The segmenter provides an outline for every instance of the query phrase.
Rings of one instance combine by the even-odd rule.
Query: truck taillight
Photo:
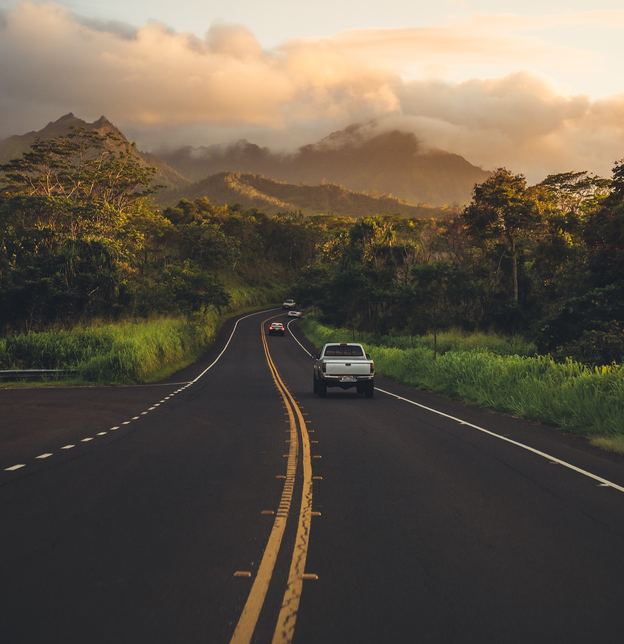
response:
[[[375,362],[371,361],[370,366],[370,373],[373,374],[374,374],[374,363]]]
[[[324,361],[322,364],[322,372],[325,373],[326,371],[326,364]]]

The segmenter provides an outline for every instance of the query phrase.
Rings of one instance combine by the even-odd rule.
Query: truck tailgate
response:
[[[349,375],[370,375],[370,361],[366,360],[332,359],[325,359],[324,361],[326,365],[325,372],[328,375],[340,376]]]

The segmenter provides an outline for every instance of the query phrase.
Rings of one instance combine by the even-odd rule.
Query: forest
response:
[[[624,162],[615,163],[612,178],[604,179],[582,171],[551,175],[537,185],[528,185],[524,177],[501,167],[475,188],[471,202],[453,219],[413,219],[402,217],[326,217],[286,213],[270,216],[232,204],[215,204],[201,198],[159,210],[154,204],[154,171],[131,154],[131,144],[110,134],[75,129],[67,136],[36,142],[28,153],[0,167],[0,335],[7,338],[50,329],[70,329],[77,325],[170,316],[191,319],[238,304],[232,298],[238,287],[266,289],[265,300],[291,293],[301,303],[316,310],[321,321],[378,336],[436,334],[451,329],[519,335],[558,360],[570,357],[592,366],[622,361],[624,342]]]
[[[538,185],[529,186],[523,176],[501,168],[484,182],[475,186],[472,202],[453,220],[409,220],[373,218],[361,219],[325,238],[317,246],[314,262],[302,269],[296,295],[319,308],[323,321],[378,335],[415,335],[452,329],[519,334],[536,344],[539,353],[549,353],[561,360],[569,357],[595,365],[621,361],[624,350],[624,163],[615,164],[612,179],[603,179],[584,172],[571,172],[549,176]]]

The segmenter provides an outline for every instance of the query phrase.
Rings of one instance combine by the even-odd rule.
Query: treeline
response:
[[[475,187],[471,203],[452,221],[398,221],[376,218],[362,220],[328,238],[318,249],[315,262],[305,269],[298,284],[297,297],[317,306],[326,322],[376,334],[417,334],[455,327],[467,330],[493,330],[505,333],[520,333],[536,342],[539,350],[561,358],[570,356],[592,365],[621,361],[624,353],[624,163],[617,163],[610,181],[582,172],[555,174],[536,186],[528,186],[524,177],[499,168],[487,181]]]
[[[192,314],[227,305],[232,285],[296,284],[293,293],[301,303],[317,306],[326,322],[380,335],[412,335],[452,328],[521,334],[537,344],[539,351],[559,357],[571,356],[590,364],[621,362],[624,351],[624,161],[616,164],[611,180],[580,172],[553,175],[531,187],[522,176],[501,168],[475,189],[471,203],[454,219],[307,217],[294,213],[269,216],[233,205],[217,206],[204,199],[183,202],[161,211],[153,204],[154,174],[124,138],[77,129],[65,137],[35,143],[30,152],[0,168],[0,335],[100,319],[111,320],[160,314]]]
[[[311,260],[315,236],[309,223],[299,215],[269,217],[255,211],[245,212],[235,206],[215,206],[204,200],[180,202],[177,207],[160,211],[151,203],[154,171],[141,162],[125,139],[79,129],[64,137],[35,143],[28,153],[0,168],[0,333],[40,330],[53,325],[69,325],[97,318],[108,320],[152,314],[188,314],[228,304],[228,285],[287,284],[293,272]]]

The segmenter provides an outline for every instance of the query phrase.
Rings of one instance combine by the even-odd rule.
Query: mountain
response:
[[[55,121],[49,123],[39,131],[32,131],[22,135],[14,135],[0,141],[0,164],[19,157],[30,149],[31,145],[37,140],[46,140],[66,135],[73,129],[81,129],[97,131],[102,134],[110,133],[127,140],[121,131],[103,116],[91,123],[85,121],[69,113]],[[180,188],[190,183],[190,182],[164,161],[154,155],[140,151],[133,145],[131,150],[143,163],[156,168],[157,172],[154,179],[155,183],[171,188]]]
[[[157,197],[161,205],[175,205],[181,198],[194,199],[206,196],[211,202],[219,204],[239,204],[244,208],[255,208],[267,214],[298,211],[311,215],[323,214],[359,216],[367,216],[375,214],[394,214],[411,217],[438,217],[450,214],[450,212],[441,208],[435,208],[412,205],[392,197],[378,197],[348,190],[339,186],[328,184],[312,186],[306,185],[295,185],[271,179],[260,175],[231,172],[215,174],[203,180],[179,190],[162,191]]]
[[[397,130],[383,131],[373,123],[354,125],[333,133],[316,143],[304,146],[291,154],[281,154],[245,141],[228,146],[188,147],[156,154],[139,151],[133,144],[131,150],[142,162],[158,169],[154,182],[166,188],[155,197],[162,204],[171,204],[173,199],[207,196],[213,201],[235,203],[272,212],[287,210],[300,210],[307,213],[329,212],[359,216],[376,213],[398,213],[413,216],[434,216],[448,212],[448,207],[469,202],[475,183],[484,181],[490,174],[458,155],[443,151],[424,148],[414,134]],[[41,129],[0,141],[0,164],[25,153],[36,139],[48,139],[67,134],[73,127],[114,134],[126,140],[122,132],[103,116],[91,124],[69,113]]]
[[[232,171],[262,175],[292,183],[317,184],[328,183],[341,185],[350,190],[372,194],[393,195],[408,202],[438,205],[463,204],[470,200],[474,184],[485,180],[490,174],[458,155],[439,150],[425,148],[414,134],[397,130],[380,131],[375,123],[353,125],[331,134],[317,143],[301,147],[294,154],[280,154],[246,141],[242,141],[230,146],[186,147],[171,151],[160,151],[159,156],[185,176],[195,181],[216,173]]]

